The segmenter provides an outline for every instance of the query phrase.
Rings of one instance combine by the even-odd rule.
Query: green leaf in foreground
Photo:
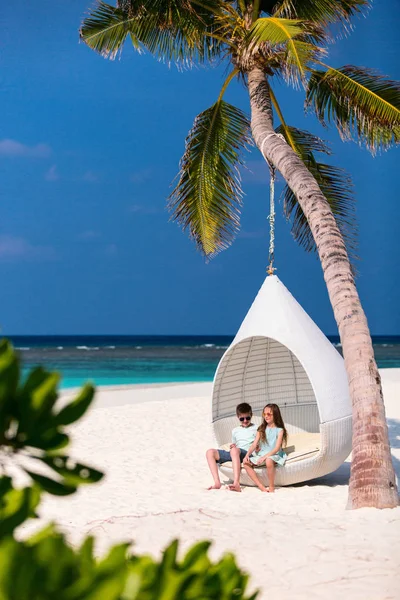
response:
[[[40,492],[37,486],[18,489],[13,488],[11,477],[0,477],[0,539],[5,536],[13,533],[14,529],[28,519],[36,516],[35,510],[39,503],[40,499]]]
[[[74,460],[67,456],[49,456],[37,458],[42,462],[55,471],[61,476],[66,484],[73,486],[88,483],[95,483],[99,481],[103,478],[103,473],[95,469],[80,463],[76,463]]]
[[[207,541],[203,541],[196,544],[191,548],[187,552],[182,562],[182,569],[192,568],[196,567],[196,569],[202,570],[206,570],[210,563],[209,559],[207,555],[211,542]]]
[[[50,373],[41,367],[37,367],[30,372],[24,384],[17,395],[21,427],[26,432],[30,433],[34,432],[38,422],[43,427],[44,423],[50,420],[53,417],[51,411],[58,398],[58,393],[57,389],[60,379],[59,373]]]
[[[39,367],[30,373],[23,384],[19,388],[19,360],[10,343],[3,341],[0,345],[0,371],[1,391],[0,448],[7,456],[7,461],[15,459],[15,466],[30,476],[34,483],[31,487],[16,489],[10,476],[0,477],[0,600],[253,600],[256,595],[248,596],[245,591],[247,575],[240,570],[232,558],[213,563],[208,556],[209,542],[197,543],[180,562],[177,539],[164,550],[161,560],[139,555],[128,556],[129,543],[114,546],[103,559],[95,558],[93,537],[87,537],[78,549],[71,546],[65,536],[52,523],[25,541],[14,539],[15,529],[36,516],[36,510],[43,492],[58,496],[66,496],[74,493],[79,485],[95,483],[102,479],[103,473],[59,453],[60,448],[69,444],[69,438],[63,427],[77,421],[85,412],[93,399],[94,389],[88,384],[74,400],[68,402],[58,413],[54,414],[59,376]],[[39,473],[30,467],[35,460]]]
[[[76,486],[68,485],[62,482],[56,481],[50,478],[39,474],[26,469],[26,471],[32,479],[36,483],[45,491],[53,495],[63,496],[73,494],[76,490]]]
[[[7,417],[7,413],[12,411],[12,406],[16,393],[20,373],[18,359],[11,344],[6,340],[4,339],[0,341],[0,428],[6,426],[4,421]],[[0,435],[2,433],[0,429]]]
[[[58,425],[68,425],[80,419],[89,407],[93,400],[95,391],[94,387],[90,384],[85,384],[82,389],[74,400],[61,409],[59,413],[55,415],[54,422]]]

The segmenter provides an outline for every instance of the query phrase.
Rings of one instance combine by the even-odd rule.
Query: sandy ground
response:
[[[95,406],[73,430],[73,455],[82,461],[104,470],[107,476],[102,483],[82,489],[74,496],[60,499],[48,498],[40,509],[44,520],[55,519],[74,543],[90,532],[96,536],[98,553],[103,553],[110,544],[133,539],[135,551],[157,555],[175,536],[180,538],[183,550],[199,539],[212,539],[212,554],[215,558],[227,551],[234,551],[241,567],[250,572],[252,588],[261,588],[260,599],[332,599],[341,594],[348,599],[379,600],[400,598],[400,508],[381,511],[375,509],[345,510],[348,489],[349,461],[333,474],[308,483],[280,489],[273,495],[263,494],[254,488],[246,488],[239,494],[222,489],[209,492],[205,489],[211,482],[205,458],[206,449],[215,445],[211,431],[210,383],[163,386],[103,389],[98,393]],[[400,369],[381,370],[394,462],[398,478],[400,474]]]

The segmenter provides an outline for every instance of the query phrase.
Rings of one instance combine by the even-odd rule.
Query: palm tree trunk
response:
[[[252,134],[256,144],[264,156],[282,175],[294,193],[307,219],[315,241],[335,318],[338,326],[348,378],[353,417],[352,459],[349,492],[348,508],[372,507],[383,508],[396,507],[399,501],[390,449],[380,377],[375,360],[367,320],[360,302],[343,239],[331,210],[316,181],[300,159],[288,144],[274,132],[272,110],[268,84],[263,69],[253,68],[248,74],[248,85],[250,97]]]

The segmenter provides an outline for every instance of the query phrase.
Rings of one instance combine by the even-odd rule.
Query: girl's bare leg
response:
[[[247,474],[258,487],[261,491],[266,492],[268,492],[268,488],[267,488],[263,485],[255,472],[253,467],[246,463],[244,466],[245,469]]]
[[[230,449],[231,460],[232,458],[233,473],[234,477],[233,484],[229,485],[229,490],[234,491],[241,492],[240,481],[240,472],[241,468],[240,461],[240,449],[235,447]]]
[[[267,472],[268,474],[269,487],[268,491],[273,494],[275,490],[274,482],[275,476],[276,463],[270,458],[269,457],[266,461]]]
[[[221,489],[221,483],[219,477],[217,462],[216,462],[219,458],[219,452],[215,449],[209,449],[206,453],[207,462],[214,480],[214,484],[208,488],[209,490],[214,489]]]

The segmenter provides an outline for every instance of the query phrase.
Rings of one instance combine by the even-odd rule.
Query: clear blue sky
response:
[[[199,69],[181,73],[127,47],[118,61],[106,61],[78,42],[78,27],[92,0],[19,0],[1,3],[0,82],[0,324],[4,334],[112,334],[234,334],[264,278],[268,254],[268,174],[256,150],[247,156],[254,176],[246,174],[241,233],[231,248],[207,263],[176,224],[170,222],[164,205],[184,149],[184,139],[197,113],[214,103],[225,71]],[[312,115],[304,116],[301,93],[279,86],[276,91],[289,124],[306,128],[332,142],[335,164],[350,169],[356,186],[359,239],[358,288],[373,334],[400,334],[400,285],[398,264],[400,255],[399,149],[392,150],[375,158],[352,142],[343,144],[335,131],[323,131]],[[400,79],[399,2],[384,0],[376,3],[368,18],[356,21],[354,34],[333,46],[328,62],[333,66],[352,64],[373,67],[394,79]],[[289,225],[279,215],[276,239],[277,274],[326,334],[337,333],[317,256],[306,254],[291,238]],[[228,90],[227,100],[249,111],[246,91],[236,83]]]

